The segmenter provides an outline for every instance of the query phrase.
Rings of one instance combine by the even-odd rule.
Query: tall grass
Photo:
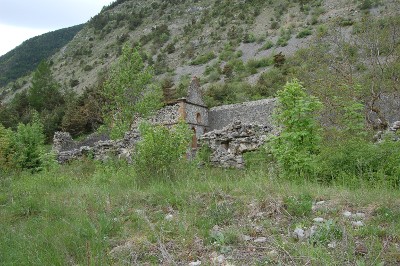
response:
[[[175,167],[174,179],[164,180],[160,178],[145,180],[139,178],[132,166],[120,161],[111,161],[107,163],[99,163],[87,160],[55,168],[46,172],[31,174],[27,172],[2,177],[0,191],[0,265],[44,265],[85,264],[90,265],[161,264],[169,259],[177,263],[186,263],[192,259],[201,258],[204,254],[192,247],[201,239],[206,253],[213,251],[221,252],[227,248],[241,244],[239,236],[253,232],[248,223],[249,207],[256,202],[269,206],[273,203],[278,203],[293,196],[306,195],[313,201],[320,199],[336,199],[362,206],[372,204],[392,208],[394,199],[400,196],[398,191],[391,188],[372,188],[366,185],[352,190],[337,186],[328,186],[309,181],[293,182],[278,179],[261,168],[255,167],[245,170],[199,168],[196,164],[186,164]],[[223,235],[212,233],[216,224],[223,229]],[[397,234],[399,229],[393,224],[390,235]],[[172,214],[172,221],[166,219],[167,214]],[[291,243],[294,254],[297,243]],[[334,261],[339,257],[336,253],[330,260]],[[164,246],[167,253],[158,251]],[[270,223],[269,217],[264,223]]]

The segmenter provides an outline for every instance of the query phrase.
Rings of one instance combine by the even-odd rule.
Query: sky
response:
[[[87,22],[91,18],[100,12],[103,6],[110,4],[114,0],[0,0],[0,56],[6,53],[22,43],[24,41],[35,36],[51,31],[76,25]]]

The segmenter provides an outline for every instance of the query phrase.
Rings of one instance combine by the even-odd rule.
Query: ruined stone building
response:
[[[186,97],[168,103],[154,115],[148,119],[150,123],[168,126],[172,126],[182,120],[186,122],[193,132],[192,149],[197,149],[200,144],[209,146],[212,150],[211,161],[213,165],[225,167],[244,167],[242,153],[258,149],[264,142],[268,134],[273,133],[272,114],[276,99],[266,99],[238,104],[220,106],[208,109],[203,100],[199,80],[193,77]],[[131,131],[127,132],[123,139],[114,141],[93,136],[82,142],[74,142],[68,133],[62,132],[57,132],[54,137],[54,148],[61,163],[83,156],[89,152],[97,159],[102,159],[109,152],[121,157],[130,157],[136,142],[140,140],[138,129],[134,126]]]

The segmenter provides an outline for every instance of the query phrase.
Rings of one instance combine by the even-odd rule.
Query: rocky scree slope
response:
[[[256,83],[262,73],[269,71],[272,56],[281,52],[288,57],[299,49],[308,46],[322,30],[337,25],[348,26],[357,21],[367,12],[376,16],[387,16],[399,13],[399,3],[395,0],[377,2],[371,1],[319,0],[284,1],[242,0],[226,1],[204,0],[173,0],[167,1],[119,0],[104,8],[101,12],[90,20],[74,39],[51,58],[55,77],[64,87],[80,92],[95,85],[107,73],[108,67],[119,57],[123,43],[140,44],[147,62],[153,65],[158,79],[164,81],[164,87],[173,89],[184,95],[179,89],[185,88],[190,79],[189,76],[198,76],[207,85],[224,82],[227,78],[229,70],[227,63],[233,60],[239,64],[264,58],[264,64],[259,64],[246,73],[238,75],[240,79],[251,84]],[[25,77],[22,89],[29,86],[29,77]]]

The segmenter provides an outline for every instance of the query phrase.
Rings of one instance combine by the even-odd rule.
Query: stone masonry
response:
[[[276,99],[267,99],[239,104],[227,105],[208,109],[203,101],[200,89],[199,80],[195,77],[189,87],[187,97],[169,103],[154,115],[146,120],[152,124],[164,125],[169,127],[175,125],[181,120],[185,121],[194,133],[191,147],[194,152],[197,148],[199,139],[204,144],[209,145],[212,151],[212,164],[216,166],[242,168],[244,164],[242,153],[258,149],[264,142],[267,133],[272,132],[272,113],[276,103]],[[57,154],[57,158],[60,163],[65,163],[88,155],[99,160],[107,159],[109,154],[130,160],[136,143],[140,140],[138,125],[142,119],[136,119],[130,131],[126,133],[124,138],[120,140],[111,140],[104,136],[94,135],[81,142],[74,142],[68,132],[57,132],[54,136],[54,144],[53,149]]]
[[[244,164],[243,153],[257,150],[264,144],[269,134],[273,134],[273,128],[267,125],[245,124],[238,120],[219,130],[214,130],[205,134],[200,137],[200,142],[210,148],[212,152],[210,157],[210,161],[212,165],[226,168],[230,167],[239,168],[243,168]]]

